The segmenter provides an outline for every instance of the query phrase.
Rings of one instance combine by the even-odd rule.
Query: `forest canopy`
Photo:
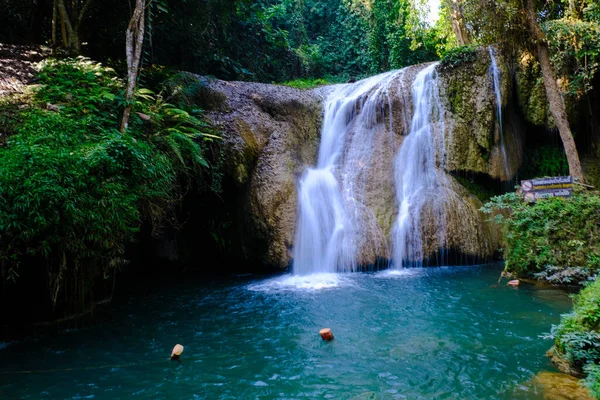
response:
[[[297,78],[336,76],[355,78],[439,58],[446,49],[456,45],[447,7],[442,6],[441,16],[435,24],[427,21],[428,3],[423,0],[205,0],[165,0],[151,2],[147,9],[146,63],[156,63],[226,79],[265,81],[283,81]],[[53,3],[62,4],[62,0],[43,0],[24,2],[0,0],[0,6],[5,11],[0,18],[0,43],[50,43],[54,40],[56,45],[101,61],[123,58],[124,34],[133,6],[127,2],[113,0],[68,2],[65,7],[67,18],[61,18],[60,5],[53,14]],[[76,32],[82,48],[69,44],[68,25]],[[56,22],[53,34],[53,15]]]

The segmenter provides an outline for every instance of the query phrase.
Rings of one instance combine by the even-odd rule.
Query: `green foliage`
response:
[[[588,375],[584,383],[596,398],[600,398],[600,280],[596,280],[583,289],[575,298],[573,311],[562,316],[559,326],[553,326],[551,335],[555,340],[555,350],[577,370],[583,371]]]
[[[343,83],[347,80],[342,77],[340,78],[332,77],[325,78],[303,78],[285,82],[282,83],[282,85],[289,86],[294,88],[303,89],[312,89],[321,86],[339,83]]]
[[[534,204],[523,202],[521,195],[510,193],[492,198],[481,210],[489,214],[502,211],[494,216],[494,220],[503,226],[505,238],[504,256],[507,270],[521,276],[532,276],[539,273],[538,278],[546,278],[557,281],[570,281],[577,283],[597,274],[600,269],[600,244],[597,239],[600,235],[600,197],[597,193],[583,192],[576,192],[571,199],[553,198],[539,201]]]
[[[201,110],[184,110],[166,102],[162,95],[143,89],[137,94],[136,109],[142,113],[136,115],[127,134],[121,135],[117,129],[123,104],[123,84],[109,68],[82,58],[62,61],[49,60],[42,65],[38,78],[39,86],[34,92],[29,106],[5,118],[17,121],[5,146],[0,147],[0,260],[3,270],[10,271],[8,279],[17,279],[24,255],[42,262],[28,263],[27,268],[45,268],[48,273],[49,290],[54,305],[71,275],[84,273],[89,280],[108,277],[123,263],[127,245],[133,241],[144,219],[152,220],[155,231],[166,221],[178,197],[182,177],[200,176],[209,163],[202,155],[207,142],[218,138],[200,118]],[[90,287],[76,289],[87,295]]]
[[[585,385],[593,396],[596,398],[600,398],[600,365],[596,364],[589,364],[584,367],[584,370],[587,376],[584,382]]]
[[[569,169],[567,159],[563,148],[545,145],[546,146],[539,146],[525,152],[523,165],[518,175],[526,179],[543,176],[561,176],[568,175]]]
[[[239,0],[227,2],[211,0],[204,2],[186,2],[177,7],[170,7],[170,18],[154,22],[154,45],[162,51],[155,53],[155,61],[166,64],[175,62],[179,68],[228,79],[271,81],[281,82],[301,78],[340,76],[352,78],[437,59],[437,49],[446,47],[448,29],[430,27],[423,22],[424,17],[419,10],[422,4],[409,0],[358,1],[354,0],[263,0],[255,1]]]
[[[478,46],[474,45],[465,45],[467,46],[462,46],[451,49],[445,52],[440,64],[443,69],[452,69],[458,66],[474,62],[477,58],[477,54]]]
[[[588,1],[582,1],[581,11],[577,10],[569,11],[563,18],[548,20],[544,25],[552,55],[552,63],[561,76],[568,77],[568,93],[578,98],[592,89],[592,82],[600,64],[600,17],[599,12],[600,8],[596,2]]]
[[[151,2],[147,9],[147,27],[143,65],[164,64],[180,69],[230,80],[287,81],[299,78],[334,76],[357,77],[437,59],[442,52],[456,44],[452,30],[447,8],[442,9],[442,16],[433,27],[426,20],[428,3],[423,0],[208,0],[201,1],[164,0]],[[123,50],[120,41],[127,26],[131,12],[130,3],[116,0],[106,0],[102,2],[92,2],[85,19],[95,29],[82,29],[80,40],[85,43],[82,49],[86,54],[102,60],[123,58]],[[52,1],[43,0],[16,5],[14,1],[0,0],[6,11],[0,18],[0,37],[9,42],[13,38],[41,36],[38,42],[49,42],[51,33]]]

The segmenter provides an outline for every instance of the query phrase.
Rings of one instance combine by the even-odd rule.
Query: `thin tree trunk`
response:
[[[71,34],[69,38],[69,45],[70,51],[72,55],[80,55],[81,53],[81,45],[79,37],[79,33],[78,31],[74,29]]]
[[[128,72],[128,79],[125,98],[128,104],[124,111],[120,130],[123,134],[127,130],[132,107],[133,98],[139,72],[144,36],[145,20],[145,0],[136,0],[136,6],[126,32],[126,52]]]
[[[81,54],[81,45],[79,37],[79,30],[84,17],[89,7],[93,0],[86,0],[82,7],[79,11],[74,8],[71,9],[73,15],[70,17],[65,4],[64,0],[55,0],[59,2],[56,4],[61,20],[62,38],[63,44],[72,55],[77,55]]]
[[[57,19],[58,15],[57,8],[57,1],[53,0],[53,6],[52,27],[52,47],[53,51],[55,51],[57,46]]]
[[[61,28],[61,39],[63,48],[66,49],[68,48],[68,40],[65,22],[64,21],[61,16],[60,22]]]
[[[575,142],[571,131],[565,106],[563,101],[562,94],[558,86],[553,69],[550,62],[550,56],[548,47],[545,41],[545,36],[538,25],[534,7],[533,0],[526,0],[525,2],[528,19],[529,29],[536,43],[538,56],[542,73],[546,94],[550,110],[560,134],[569,166],[570,175],[584,184],[584,177]]]
[[[61,17],[61,21],[63,30],[63,43],[70,52],[71,50],[71,42],[73,31],[73,27],[69,18],[69,16],[65,5],[64,0],[58,0],[58,10]]]

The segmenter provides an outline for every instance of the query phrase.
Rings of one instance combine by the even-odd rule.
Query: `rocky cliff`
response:
[[[245,259],[281,269],[288,267],[293,257],[294,234],[297,218],[297,183],[305,169],[316,164],[322,118],[322,104],[328,88],[305,91],[277,85],[212,80],[201,79],[203,88],[194,100],[205,109],[210,120],[223,133],[225,149],[225,174],[235,185],[235,193],[225,193],[236,198],[236,223],[241,249],[231,249],[242,252]],[[494,179],[507,180],[503,159],[501,155],[493,81],[490,72],[490,58],[483,49],[473,61],[450,68],[438,67],[440,101],[443,106],[443,126],[436,131],[444,143],[444,155],[438,161],[447,172],[461,171],[482,174]],[[375,122],[372,127],[374,152],[368,166],[363,204],[374,227],[361,243],[360,264],[372,264],[379,258],[390,258],[389,235],[398,211],[394,193],[393,160],[409,130],[412,111],[411,86],[415,76],[422,66],[414,66],[396,75],[377,108]],[[433,256],[441,246],[482,260],[490,257],[497,248],[497,234],[478,212],[481,203],[448,174],[451,207],[446,211],[447,234],[441,243],[435,227],[433,209],[425,207],[423,212],[424,256]],[[509,175],[513,174],[521,164],[522,142],[509,114],[505,113],[504,133]],[[510,95],[511,80],[504,62],[500,58],[502,106],[506,110]],[[355,112],[362,112],[358,101]]]
[[[316,163],[321,121],[321,96],[316,92],[303,91],[287,87],[257,83],[229,82],[214,80],[203,80],[203,89],[195,98],[207,111],[208,118],[222,133],[224,143],[225,175],[235,186],[235,193],[225,193],[224,196],[236,196],[234,213],[237,237],[235,242],[240,244],[241,248],[232,250],[241,252],[245,259],[276,268],[285,268],[290,264],[296,218],[297,196],[297,181],[305,168]]]

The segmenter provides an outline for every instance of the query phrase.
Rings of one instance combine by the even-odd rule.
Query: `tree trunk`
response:
[[[61,17],[60,21],[61,29],[61,40],[63,48],[66,49],[68,48],[68,39],[67,35],[66,26],[64,21]]]
[[[72,47],[73,32],[73,28],[65,5],[64,0],[58,0],[58,9],[61,19],[61,24],[63,31],[63,44],[71,55],[80,55],[76,53]]]
[[[53,0],[53,6],[52,27],[52,40],[51,38],[52,44],[52,50],[55,51],[57,47],[57,19],[58,15],[57,6],[57,1]]]
[[[141,56],[143,44],[145,23],[145,0],[136,0],[136,6],[128,26],[126,33],[126,52],[128,72],[128,78],[125,98],[128,104],[124,111],[120,130],[123,134],[127,130],[131,112],[135,89],[139,73]]]
[[[448,0],[450,8],[450,15],[452,22],[452,27],[456,37],[459,46],[467,45],[471,43],[471,39],[465,25],[464,20],[462,9],[461,0]]]
[[[538,57],[541,69],[547,98],[550,110],[560,134],[569,166],[570,176],[584,184],[584,178],[575,142],[571,131],[565,106],[563,101],[562,94],[558,86],[553,69],[550,62],[550,58],[549,49],[545,41],[545,36],[538,25],[533,0],[526,0],[525,3],[528,20],[529,29],[531,34],[536,42]]]
[[[80,10],[77,10],[76,5],[72,5],[71,11],[73,15],[69,16],[64,0],[58,0],[56,5],[61,21],[61,28],[63,45],[71,55],[76,56],[81,54],[81,45],[79,35],[80,26],[89,7],[93,0],[86,0]]]
[[[69,38],[69,51],[72,55],[76,56],[81,54],[81,45],[79,37],[79,32],[75,29],[70,33]]]

